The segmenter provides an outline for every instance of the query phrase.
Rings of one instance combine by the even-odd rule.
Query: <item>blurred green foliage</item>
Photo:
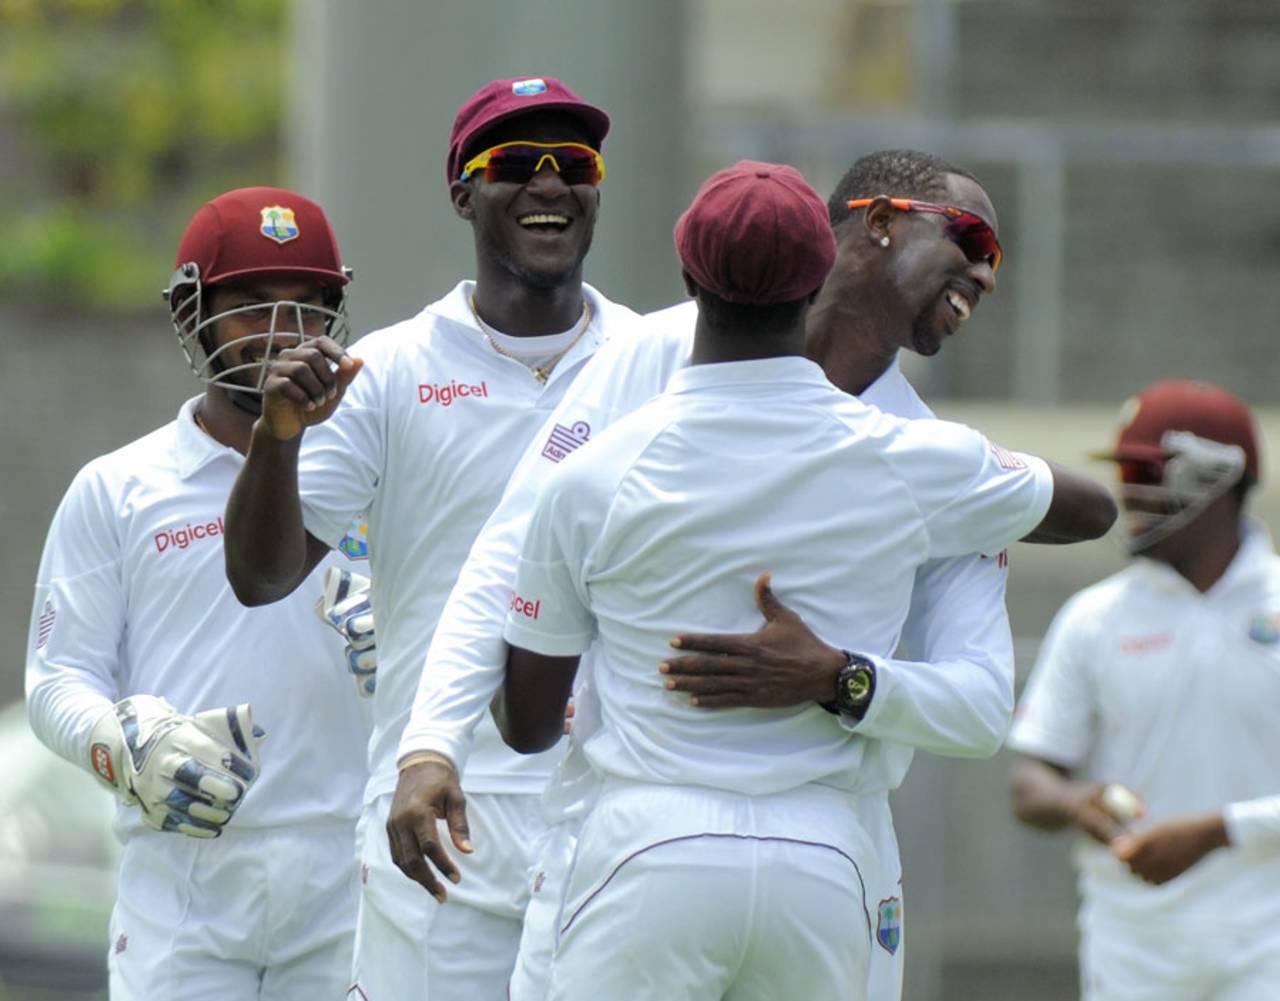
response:
[[[130,308],[150,302],[171,273],[173,252],[184,225],[200,202],[230,187],[277,181],[278,135],[288,63],[286,32],[287,0],[0,0],[0,122],[6,135],[5,180],[0,195],[0,293],[73,305]]]

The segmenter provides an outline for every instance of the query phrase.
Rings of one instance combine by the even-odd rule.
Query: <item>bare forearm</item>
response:
[[[260,422],[255,427],[246,460],[229,497],[226,513],[225,559],[228,578],[239,600],[246,605],[268,604],[289,595],[308,572],[308,542],[298,493],[297,470],[301,435],[283,442],[264,432]]]
[[[1075,824],[1080,801],[1088,796],[1089,786],[1069,778],[1048,764],[1031,758],[1021,757],[1015,765],[1012,783],[1013,811],[1018,820],[1030,826],[1049,831],[1058,830]]]
[[[557,657],[541,655],[516,647],[509,647],[506,676],[490,707],[500,733],[507,744],[519,753],[528,754],[549,750],[563,735],[565,714],[579,660],[579,656]]]
[[[1118,512],[1115,501],[1103,486],[1090,478],[1074,473],[1054,463],[1049,463],[1054,479],[1054,494],[1048,511],[1038,526],[1021,541],[1030,543],[1051,544],[1065,544],[1099,538],[1107,532],[1115,522]]]

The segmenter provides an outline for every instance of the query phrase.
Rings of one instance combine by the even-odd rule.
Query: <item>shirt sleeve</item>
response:
[[[907,484],[925,521],[932,558],[995,552],[1032,531],[1045,516],[1053,496],[1053,476],[1047,464],[1039,458],[1006,450],[993,444],[976,430],[950,422],[931,420],[905,421],[898,438],[890,445],[887,455]]]
[[[385,447],[382,365],[370,364],[366,357],[366,364],[351,383],[338,407],[328,420],[308,428],[304,432],[298,464],[298,485],[305,527],[311,534],[334,549],[348,532],[354,516],[369,509],[384,471]],[[362,357],[361,344],[351,351],[353,356]]]
[[[518,565],[515,587],[503,634],[509,644],[550,656],[569,656],[582,653],[589,645],[595,633],[595,623],[582,579],[585,557],[579,541],[593,534],[582,523],[590,509],[578,491],[565,487],[566,479],[560,476],[539,501],[533,514]],[[562,497],[573,497],[573,505],[561,502]]]
[[[122,576],[118,528],[104,484],[86,471],[80,472],[54,514],[39,566],[27,645],[25,684],[28,714],[32,730],[41,741],[62,757],[88,770],[91,766],[88,754],[89,735],[95,723],[119,698],[119,653],[124,636],[127,604]]]
[[[1098,715],[1091,674],[1097,658],[1093,654],[1093,629],[1080,594],[1061,609],[1051,625],[1017,708],[1008,744],[1014,750],[1072,769],[1082,766],[1092,749],[1098,725]]]
[[[1223,812],[1230,844],[1242,847],[1264,847],[1274,849],[1280,848],[1280,795],[1229,804]]]
[[[863,735],[904,743],[938,754],[956,757],[987,757],[999,750],[1010,728],[1014,701],[1014,659],[1012,639],[1004,600],[1008,560],[1003,552],[990,556],[972,556],[928,562],[917,571],[908,615],[898,651],[904,658],[878,661],[876,691],[866,716],[860,721],[847,721],[849,728]]]

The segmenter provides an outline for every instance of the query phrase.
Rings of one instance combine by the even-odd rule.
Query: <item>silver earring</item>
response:
[[[889,247],[890,243],[890,239],[887,235],[880,237],[879,243],[881,247],[885,248]]]

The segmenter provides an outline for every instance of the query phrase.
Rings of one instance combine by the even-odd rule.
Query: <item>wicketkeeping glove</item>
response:
[[[203,838],[217,837],[236,810],[259,770],[258,747],[265,733],[253,724],[250,707],[246,704],[203,711],[192,716],[183,715],[162,698],[149,695],[134,695],[119,702],[96,722],[90,738],[90,764],[95,775],[127,805],[139,805],[146,825],[154,829]]]
[[[372,697],[376,688],[377,653],[374,620],[370,596],[371,581],[363,576],[332,565],[326,572],[323,593],[316,606],[317,614],[346,640],[347,665],[355,680],[358,694],[365,698]]]

